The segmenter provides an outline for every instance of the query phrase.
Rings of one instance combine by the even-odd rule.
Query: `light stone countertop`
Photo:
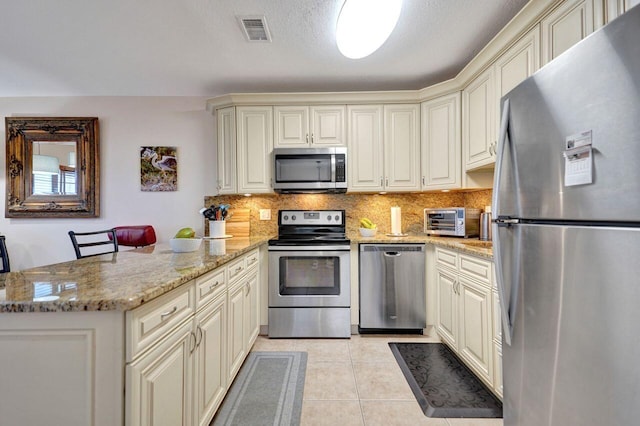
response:
[[[270,236],[258,236],[247,238],[232,238],[225,240],[204,240],[199,250],[191,253],[173,253],[168,244],[158,244],[138,249],[91,257],[4,274],[0,285],[0,313],[15,312],[107,311],[113,310],[122,311],[130,310],[222,265],[239,256],[267,242]]]
[[[272,236],[253,236],[249,238],[233,238],[225,240],[204,240],[199,250],[191,253],[173,253],[168,245],[163,244],[44,266],[0,275],[0,313],[21,312],[123,311],[130,310],[216,268],[253,249],[267,243]],[[391,237],[380,233],[373,237],[363,237],[356,232],[347,234],[352,243],[426,243],[445,247],[491,260],[493,256],[491,243],[481,242],[476,239],[468,239],[430,236],[414,232],[405,237]],[[225,249],[224,254],[218,254],[222,245]]]
[[[484,258],[489,260],[493,260],[492,241],[480,241],[476,238],[461,238],[433,236],[421,233],[410,233],[406,236],[402,237],[396,237],[388,236],[383,233],[378,233],[372,237],[362,237],[359,232],[349,233],[348,237],[352,243],[364,244],[365,243],[400,243],[425,243],[440,246]]]

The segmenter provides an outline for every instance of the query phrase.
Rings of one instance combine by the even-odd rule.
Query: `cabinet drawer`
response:
[[[460,272],[472,277],[481,282],[491,286],[491,262],[487,261],[471,256],[460,254]]]
[[[436,257],[436,261],[439,265],[443,265],[450,268],[457,270],[458,268],[458,256],[456,252],[436,247],[435,251]]]
[[[223,267],[210,272],[196,279],[196,303],[197,309],[203,306],[226,290],[225,271],[227,270]]]
[[[258,265],[259,261],[259,253],[258,249],[254,249],[254,250],[245,255],[247,269],[255,268]]]
[[[154,300],[126,313],[127,332],[126,361],[130,362],[143,351],[159,340],[195,312],[195,285],[192,281]]]
[[[235,279],[239,278],[243,274],[246,269],[246,258],[247,257],[243,256],[238,259],[229,263],[227,266],[229,284],[231,284]]]

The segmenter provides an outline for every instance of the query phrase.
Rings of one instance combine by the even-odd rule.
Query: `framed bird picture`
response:
[[[144,146],[140,148],[141,190],[145,192],[154,192],[177,191],[177,147],[152,147]]]

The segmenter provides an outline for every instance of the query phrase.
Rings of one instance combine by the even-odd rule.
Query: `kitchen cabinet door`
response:
[[[640,0],[605,0],[605,24],[608,23],[628,10],[636,5],[640,4]]]
[[[460,326],[458,344],[458,350],[461,356],[467,360],[472,368],[489,384],[493,384],[493,366],[492,362],[493,342],[491,336],[491,311],[492,295],[490,289],[471,280],[462,275],[459,278],[458,292],[459,298]]]
[[[472,170],[495,164],[495,152],[493,148],[496,144],[494,122],[495,106],[497,102],[494,86],[494,68],[491,67],[475,78],[463,91],[462,96],[463,110],[462,114],[463,134],[463,150],[465,171]]]
[[[228,296],[228,340],[227,338],[228,353],[227,383],[232,383],[247,354],[246,350],[245,335],[247,326],[245,323],[246,310],[245,305],[246,301],[245,296],[246,288],[245,284],[242,280],[239,285],[237,282],[229,291]]]
[[[494,65],[495,69],[496,83],[496,98],[497,102],[495,105],[496,129],[500,129],[501,111],[501,98],[540,68],[540,27],[536,26],[526,34],[497,59]],[[497,144],[493,149],[497,149]]]
[[[219,194],[233,194],[237,193],[237,175],[236,152],[236,124],[235,107],[229,107],[217,110],[217,189]]]
[[[347,107],[349,130],[348,146],[349,150],[348,161],[348,191],[384,191],[384,165],[382,105],[359,105]]]
[[[437,309],[436,328],[439,335],[445,341],[455,350],[458,345],[458,296],[456,291],[457,285],[457,279],[456,274],[447,270],[448,269],[438,267],[436,271]]]
[[[325,106],[314,106],[310,107],[311,147],[338,146],[346,146],[346,125],[345,121],[346,111],[346,107],[343,105],[334,106],[330,104]]]
[[[126,367],[127,387],[131,392],[126,399],[127,426],[164,426],[187,425],[191,424],[192,376],[192,362],[191,351],[194,346],[193,321],[187,321],[179,327],[146,353]]]
[[[309,107],[305,106],[276,106],[274,109],[274,147],[279,148],[293,148],[308,147],[310,143],[309,120]]]
[[[421,177],[422,190],[453,189],[461,187],[461,135],[460,92],[444,96],[422,103],[421,120]]]
[[[603,6],[602,1],[596,0],[569,0],[562,3],[541,21],[542,37],[542,65],[544,65],[557,57],[569,48],[590,34],[596,29],[602,25],[603,19]]]
[[[237,155],[238,193],[273,193],[271,178],[272,172],[273,126],[273,112],[272,107],[261,107],[245,106],[236,108],[237,130]]]
[[[196,314],[195,320],[196,324],[197,350],[195,351],[194,374],[195,393],[194,398],[195,418],[200,426],[207,426],[210,422],[223,399],[227,388],[227,371],[226,358],[227,326],[226,322],[227,312],[226,295],[222,294]]]
[[[409,191],[420,190],[420,106],[416,104],[401,104],[397,105],[385,105],[383,109],[384,115],[384,172],[385,176],[384,185],[386,191]]]
[[[247,275],[245,286],[244,318],[245,330],[244,335],[246,350],[247,354],[249,352],[259,333],[260,324],[259,323],[259,275],[257,269]]]

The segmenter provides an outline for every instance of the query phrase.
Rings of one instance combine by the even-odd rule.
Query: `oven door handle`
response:
[[[269,252],[316,252],[323,253],[329,251],[335,252],[336,251],[350,251],[349,245],[301,245],[299,246],[295,245],[289,245],[285,246],[269,246],[268,249]]]

